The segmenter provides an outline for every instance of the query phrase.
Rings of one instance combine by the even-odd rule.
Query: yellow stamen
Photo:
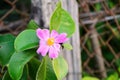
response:
[[[47,41],[47,45],[52,46],[54,43],[54,38],[49,38]]]

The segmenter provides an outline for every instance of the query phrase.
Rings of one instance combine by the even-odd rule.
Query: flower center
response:
[[[52,46],[54,43],[54,38],[49,38],[47,41],[47,45]]]

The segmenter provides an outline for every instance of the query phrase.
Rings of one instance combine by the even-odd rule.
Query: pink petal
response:
[[[46,45],[46,41],[44,40],[40,40],[39,43],[39,45]]]
[[[49,49],[49,47],[45,45],[39,45],[41,46],[37,49],[37,53],[43,55],[41,56],[46,56],[47,53]]]
[[[57,58],[58,56],[58,52],[54,47],[50,47],[49,52],[49,57],[52,58]]]
[[[60,51],[60,44],[55,43],[53,46],[59,53]]]
[[[43,32],[44,31],[38,28],[36,31],[36,33],[38,37],[38,38],[43,39],[44,37]]]
[[[52,30],[51,35],[51,37],[56,38],[58,36],[58,32],[57,32],[54,30]]]
[[[50,36],[50,34],[49,30],[45,29],[43,29],[44,38],[47,40]]]
[[[66,33],[62,33],[56,37],[55,40],[56,43],[63,43],[67,41],[68,40],[67,35]]]
[[[39,29],[36,30],[37,35],[39,39],[46,40],[49,38],[49,30],[45,29],[43,29],[43,30],[39,28]]]

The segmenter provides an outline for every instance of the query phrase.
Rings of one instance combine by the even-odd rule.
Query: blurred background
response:
[[[84,80],[86,76],[92,77],[92,79],[86,79],[89,80],[97,80],[101,79],[114,80],[119,80],[120,72],[120,27],[120,0],[77,0],[78,7],[79,13],[78,12],[79,26],[79,33],[80,37],[78,41],[80,42],[80,47],[81,53],[79,53],[81,56],[80,62],[83,64],[81,66],[82,70],[82,76]],[[31,5],[32,5],[30,0],[0,0],[0,34],[3,34],[10,33],[14,35],[18,35],[17,34],[25,29],[28,22],[32,17],[32,10]],[[98,78],[100,79],[93,79],[94,77]]]

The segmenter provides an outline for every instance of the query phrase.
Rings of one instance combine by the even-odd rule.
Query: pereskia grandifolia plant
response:
[[[29,80],[27,79],[34,80],[62,80],[66,75],[68,71],[68,67],[67,63],[63,57],[63,56],[60,55],[61,50],[63,49],[62,47],[67,48],[65,49],[70,49],[72,48],[70,44],[67,43],[67,42],[75,30],[75,24],[71,17],[62,7],[60,1],[57,5],[57,6],[51,17],[50,22],[50,30],[46,29],[40,29],[38,25],[32,19],[28,24],[28,25],[27,29],[22,32],[16,37],[10,34],[6,35],[0,35],[0,64],[2,68],[3,75],[2,80]],[[38,56],[42,56],[42,58],[40,61],[38,57]],[[7,69],[3,69],[6,67],[7,67]]]

